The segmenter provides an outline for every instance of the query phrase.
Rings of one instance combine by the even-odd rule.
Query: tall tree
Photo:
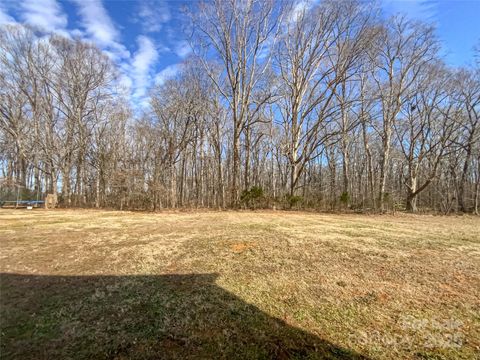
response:
[[[382,32],[373,50],[373,70],[371,75],[377,86],[377,94],[380,111],[380,118],[376,128],[382,140],[382,149],[380,158],[379,203],[380,210],[383,211],[385,206],[385,196],[388,170],[390,163],[393,130],[402,106],[411,93],[415,82],[422,68],[434,59],[437,53],[439,46],[434,34],[434,29],[421,23],[411,21],[403,16],[396,16],[386,21]]]
[[[205,69],[229,108],[232,122],[232,146],[231,204],[237,207],[239,194],[238,187],[240,168],[240,138],[248,122],[271,97],[270,92],[257,92],[258,87],[262,84],[262,78],[267,72],[270,65],[271,53],[269,49],[274,43],[279,30],[282,17],[282,10],[276,6],[277,2],[271,0],[259,1],[232,0],[228,1],[215,0],[211,2],[198,4],[198,12],[190,13],[193,24],[192,41]],[[214,69],[210,61],[216,59],[222,66],[220,75]],[[254,94],[260,93],[264,96],[254,99]]]

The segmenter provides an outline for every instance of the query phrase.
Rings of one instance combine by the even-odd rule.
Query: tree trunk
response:
[[[462,212],[467,212],[467,207],[465,201],[465,194],[467,179],[468,172],[469,168],[469,164],[471,156],[472,151],[470,143],[469,143],[466,150],[466,154],[463,166],[462,173],[459,186],[458,201],[459,207]],[[470,138],[472,137],[471,135]]]
[[[238,180],[240,160],[239,155],[239,150],[240,136],[238,127],[235,123],[234,127],[233,142],[233,155],[232,174],[231,197],[231,208],[238,208]]]
[[[477,159],[477,170],[475,188],[474,208],[475,215],[479,215],[479,211],[480,191],[480,156],[478,156]]]
[[[176,208],[177,203],[176,194],[176,170],[175,165],[172,160],[170,167],[170,204],[172,208]]]
[[[63,169],[62,190],[62,194],[64,199],[66,200],[67,206],[71,206],[71,193],[70,174],[70,170],[68,166],[67,166]]]
[[[100,178],[99,173],[97,173],[96,180],[96,186],[95,184],[96,189],[96,193],[95,204],[96,208],[100,208]]]
[[[387,169],[389,162],[390,142],[389,137],[388,139],[384,139],[383,144],[383,152],[381,155],[380,170],[379,193],[378,199],[379,201],[379,209],[382,213],[385,209],[385,193],[386,183]]]
[[[415,192],[411,190],[408,190],[407,194],[406,203],[406,210],[413,213],[417,211],[417,194],[415,194]]]
[[[218,182],[218,194],[220,198],[219,201],[219,205],[220,203],[222,208],[225,208],[225,190],[223,178],[223,173],[222,164],[221,153],[219,149],[217,152],[217,162]]]
[[[291,197],[295,196],[296,185],[298,181],[298,165],[296,162],[296,160],[293,160],[295,161],[291,164],[290,183],[290,195]]]
[[[375,186],[373,172],[373,162],[370,147],[368,140],[366,126],[365,122],[363,120],[362,125],[362,131],[364,147],[367,161],[367,188],[370,194],[369,195],[371,202],[373,208],[376,208],[375,193]]]
[[[251,128],[247,127],[245,133],[245,162],[244,183],[244,189],[248,190],[249,186],[249,177],[250,157],[250,129]]]
[[[349,157],[348,150],[345,144],[342,147],[342,158],[343,186],[343,193],[345,197],[345,201],[344,204],[347,209],[350,205],[350,200],[349,185],[350,187],[349,180]]]

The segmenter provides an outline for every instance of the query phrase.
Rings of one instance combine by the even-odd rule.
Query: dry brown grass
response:
[[[143,358],[168,357],[215,358],[354,358],[389,359],[393,358],[472,359],[480,353],[480,219],[475,217],[330,215],[293,212],[166,212],[157,214],[84,210],[26,211],[2,210],[0,214],[0,233],[2,285],[2,352],[5,357],[50,358],[54,356],[68,357]],[[193,281],[190,274],[203,276]],[[163,319],[152,323],[155,315]],[[200,274],[215,274],[207,278]]]

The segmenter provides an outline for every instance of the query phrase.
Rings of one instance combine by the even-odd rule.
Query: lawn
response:
[[[476,217],[395,215],[337,215],[278,211],[244,212],[179,212],[145,213],[83,210],[0,210],[0,250],[1,290],[0,297],[1,359],[58,359],[62,358],[167,359],[263,359],[317,358],[324,359],[473,359],[480,354],[480,219]]]

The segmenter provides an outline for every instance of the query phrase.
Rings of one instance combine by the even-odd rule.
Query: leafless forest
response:
[[[388,19],[373,3],[350,1],[325,1],[308,7],[277,1],[249,1],[234,0],[197,3],[185,11],[185,35],[192,47],[192,55],[184,62],[181,73],[150,90],[148,107],[133,104],[118,80],[119,69],[109,57],[92,44],[20,26],[3,26],[0,30],[0,173],[3,196],[20,190],[22,198],[39,199],[47,193],[57,194],[61,206],[98,207],[153,210],[181,207],[261,207],[391,211],[479,212],[480,190],[480,59],[473,59],[469,68],[451,68],[443,62],[441,44],[431,24],[412,21],[400,15]]]

